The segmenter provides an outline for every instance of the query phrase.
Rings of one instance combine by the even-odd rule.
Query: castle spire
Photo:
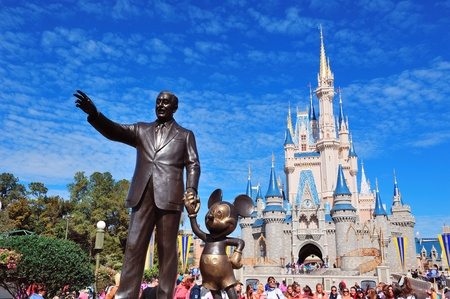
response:
[[[378,185],[378,181],[376,178],[376,195],[374,213],[373,211],[373,216],[387,216],[387,213],[382,203],[381,198],[379,192]]]
[[[343,111],[342,93],[342,91],[340,87],[337,89],[339,96],[339,111],[338,128],[340,131],[344,124],[344,127],[345,125],[345,123],[344,123],[345,119]]]
[[[370,187],[367,180],[364,167],[364,163],[362,161],[361,164],[361,181],[360,190],[360,194],[364,195],[368,195],[372,192],[370,192]]]
[[[250,197],[250,198],[254,198],[252,196],[252,192],[251,175],[251,169],[250,164],[249,162],[248,171],[248,180],[247,184],[246,195]]]
[[[317,120],[316,118],[315,111],[313,103],[312,88],[311,84],[310,83],[308,84],[310,93],[309,98],[310,102],[309,109],[309,119],[310,121],[315,120],[313,121]]]
[[[357,157],[356,151],[355,151],[354,147],[354,143],[353,143],[351,135],[350,136],[350,144],[349,157]]]
[[[326,58],[324,42],[323,35],[322,27],[320,24],[319,28],[320,32],[320,44],[321,42],[320,49],[320,60],[319,79],[319,86],[321,85],[321,81],[322,83],[326,78],[328,73],[328,69],[327,58]]]
[[[403,205],[402,199],[401,198],[401,194],[399,190],[396,174],[395,170],[395,168],[393,172],[394,178],[394,191],[393,202],[393,206]]]
[[[266,198],[269,197],[281,197],[282,195],[278,186],[275,173],[275,157],[273,153],[272,154],[272,164],[270,177],[269,182],[269,186],[266,194]]]
[[[290,102],[289,103],[288,109],[287,124],[287,128],[289,131],[291,136],[294,136],[295,133],[294,132],[292,121],[291,109]]]

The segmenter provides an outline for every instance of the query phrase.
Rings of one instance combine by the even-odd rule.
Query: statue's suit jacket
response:
[[[92,126],[108,139],[125,143],[136,148],[137,153],[135,170],[125,204],[127,208],[135,207],[140,201],[148,183],[153,184],[155,205],[160,209],[182,211],[184,206],[183,197],[184,190],[183,181],[183,170],[186,166],[186,188],[193,188],[197,191],[200,173],[200,167],[196,145],[195,138],[192,132],[180,126],[174,121],[168,131],[162,136],[161,144],[157,147],[156,142],[156,130],[157,122],[147,123],[140,122],[135,124],[127,125],[118,124],[106,118],[103,114],[99,113],[96,117],[89,116],[88,121]]]

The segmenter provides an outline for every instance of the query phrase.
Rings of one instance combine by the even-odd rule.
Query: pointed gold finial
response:
[[[375,181],[376,187],[376,192],[379,192],[378,185],[378,180],[376,177],[376,183]]]
[[[251,166],[249,162],[248,167],[248,178],[250,181],[251,177]]]
[[[318,83],[320,87],[322,81],[326,79],[328,72],[327,65],[327,61],[326,57],[324,44],[323,33],[321,24],[319,25],[320,35],[320,63],[319,78],[319,82]]]

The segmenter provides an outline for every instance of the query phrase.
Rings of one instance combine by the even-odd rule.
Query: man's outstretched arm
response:
[[[100,113],[91,99],[81,90],[77,90],[73,95],[76,97],[75,104],[79,108],[88,115],[88,122],[98,131],[104,136],[109,139],[115,141],[122,142],[132,146],[136,147],[136,139],[137,141],[136,133],[137,125],[124,125],[116,123],[110,120],[101,113]]]

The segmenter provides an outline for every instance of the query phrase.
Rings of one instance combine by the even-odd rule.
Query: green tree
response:
[[[19,179],[10,173],[2,173],[0,176],[0,201],[2,204],[2,209],[5,209],[11,202],[16,200],[20,198],[25,198],[26,192],[25,186],[19,183]]]
[[[0,248],[4,248],[13,250],[22,256],[16,267],[13,271],[2,268],[0,268],[0,285],[16,298],[23,298],[23,293],[27,286],[34,283],[43,283],[47,288],[49,297],[57,296],[63,286],[68,285],[74,290],[78,290],[85,287],[93,282],[93,270],[88,256],[81,249],[78,245],[71,241],[62,240],[39,236],[18,236],[0,239]]]

